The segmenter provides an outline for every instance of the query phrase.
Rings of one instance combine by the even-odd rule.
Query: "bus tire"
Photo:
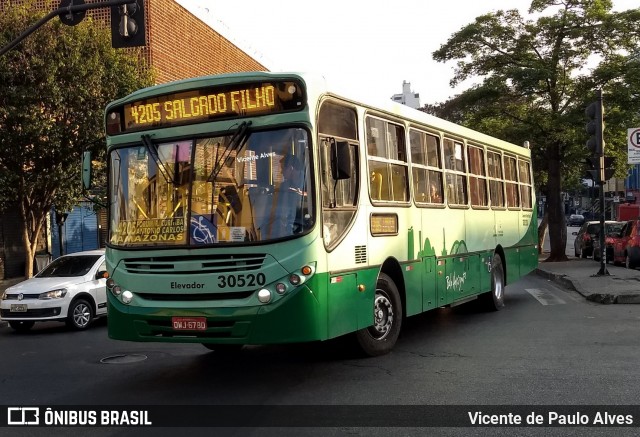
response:
[[[202,343],[203,346],[211,351],[223,354],[229,354],[238,353],[243,348],[243,344],[218,344]]]
[[[494,254],[491,270],[491,290],[479,296],[482,308],[488,311],[498,311],[504,307],[504,270],[501,257],[497,254]]]
[[[355,337],[361,351],[368,356],[379,356],[389,353],[395,345],[401,329],[403,313],[401,298],[397,288],[393,281],[388,275],[381,273],[378,278],[375,291],[373,311],[374,311],[374,324],[355,333]]]

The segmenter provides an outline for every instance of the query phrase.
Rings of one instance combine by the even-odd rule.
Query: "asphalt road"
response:
[[[408,319],[393,353],[377,358],[355,357],[344,341],[313,344],[277,346],[252,346],[233,357],[221,357],[199,345],[126,343],[108,339],[104,319],[86,332],[72,332],[55,323],[39,324],[27,335],[18,335],[9,328],[0,328],[0,377],[3,405],[249,405],[301,405],[640,405],[640,383],[636,373],[640,352],[638,332],[640,305],[603,305],[587,302],[576,293],[556,288],[552,283],[536,276],[529,276],[507,288],[505,309],[496,313],[477,312],[471,305],[442,309]],[[301,435],[300,430],[274,428],[255,430],[216,429],[214,434],[247,435]],[[347,423],[337,428],[304,429],[303,435],[378,434],[378,430],[364,431]],[[91,429],[91,435],[159,435],[156,429],[108,429]],[[545,430],[545,435],[592,435],[583,428],[556,428]],[[72,435],[68,428],[40,429],[43,435]],[[469,435],[468,429],[438,429],[438,435]],[[497,435],[498,429],[475,428],[472,435]],[[535,428],[519,429],[518,435],[540,435]],[[399,435],[421,434],[412,428],[400,428]],[[629,428],[616,428],[615,435],[625,435]],[[508,428],[503,435],[515,435]]]

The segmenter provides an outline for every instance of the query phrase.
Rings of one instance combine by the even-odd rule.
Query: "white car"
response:
[[[105,315],[107,311],[106,296],[106,270],[104,250],[95,250],[70,254],[58,258],[33,277],[9,288],[3,293],[0,305],[0,319],[7,321],[11,327],[17,331],[27,331],[32,328],[35,322],[46,321],[65,321],[69,327],[79,330],[86,329],[96,316]]]

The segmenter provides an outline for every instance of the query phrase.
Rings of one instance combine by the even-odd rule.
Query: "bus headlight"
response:
[[[300,276],[294,273],[289,276],[289,281],[292,285],[296,286],[300,284],[302,282]]]
[[[261,289],[258,293],[258,300],[262,303],[269,303],[271,300],[272,296],[270,291],[266,289]]]
[[[285,293],[286,291],[286,285],[283,283],[277,283],[275,287],[277,293],[281,295]]]
[[[122,293],[122,298],[121,296],[122,302],[125,304],[130,304],[133,298],[133,294],[129,291],[127,290]]]

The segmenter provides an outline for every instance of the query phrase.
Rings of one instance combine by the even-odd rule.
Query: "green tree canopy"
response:
[[[480,83],[445,103],[432,108],[432,112],[451,120],[519,144],[526,140],[530,141],[538,187],[543,187],[547,197],[551,251],[549,260],[565,260],[566,230],[561,194],[564,184],[578,183],[584,169],[582,163],[587,156],[584,108],[595,98],[595,90],[601,88],[604,94],[606,155],[619,157],[618,162],[626,162],[626,128],[634,125],[640,118],[639,80],[637,71],[640,36],[640,9],[613,13],[611,0],[532,0],[529,11],[536,19],[526,19],[516,10],[499,11],[481,16],[455,33],[432,55],[436,61],[458,61],[450,84],[455,85],[467,79],[480,79]]]
[[[139,50],[117,51],[111,48],[110,30],[103,25],[97,25],[88,18],[74,28],[64,25],[56,18],[38,29],[15,48],[0,58],[0,192],[0,205],[4,208],[19,208],[24,222],[24,242],[26,250],[26,275],[31,277],[34,252],[48,214],[52,207],[62,211],[69,210],[82,197],[80,178],[82,151],[89,150],[93,152],[93,156],[104,159],[104,109],[108,102],[153,83],[151,71],[144,64]],[[37,11],[30,2],[15,2],[0,0],[0,46],[5,46],[46,14]]]

